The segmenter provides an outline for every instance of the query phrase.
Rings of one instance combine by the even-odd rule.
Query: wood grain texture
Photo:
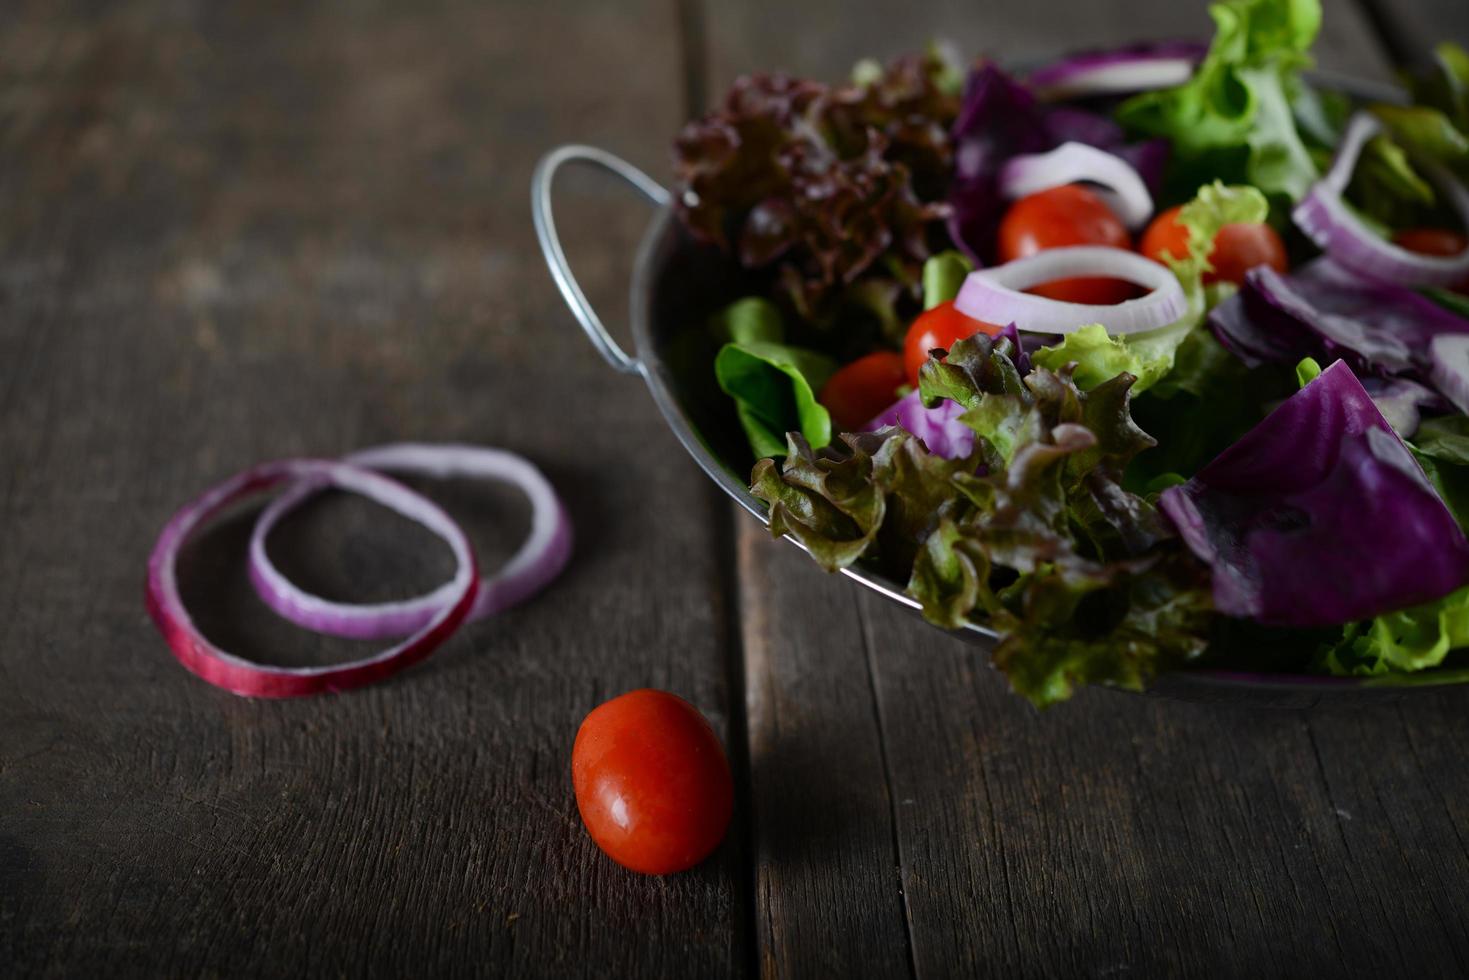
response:
[[[1040,714],[1011,694],[985,656],[844,579],[825,576],[797,551],[745,520],[738,531],[754,788],[757,927],[767,977],[819,973],[904,976],[1403,975],[1450,976],[1464,973],[1465,844],[1463,830],[1469,785],[1461,775],[1464,693],[1415,698],[1401,706],[1310,715],[1164,702],[1093,690]],[[862,54],[889,56],[939,35],[955,37],[962,49],[1017,59],[1062,48],[1205,31],[1203,4],[1033,2],[1022,5],[930,3],[898,13],[878,5],[709,5],[712,93],[743,71],[772,67],[835,80]],[[1319,61],[1326,67],[1386,80],[1389,61],[1354,4],[1328,1]],[[842,856],[823,863],[806,862],[800,842],[814,838]],[[837,859],[846,888],[832,885],[830,863]]]
[[[585,711],[620,690],[653,685],[686,694],[725,731],[728,573],[708,542],[724,511],[635,381],[614,375],[583,340],[550,283],[529,229],[529,175],[537,156],[559,141],[598,142],[663,175],[664,144],[683,116],[677,22],[669,3],[230,4],[134,0],[120,5],[12,3],[0,41],[0,688],[0,975],[357,975],[727,976],[745,965],[743,867],[736,840],[697,872],[662,880],[631,875],[600,856],[578,823],[568,777],[570,742]],[[577,561],[541,601],[464,632],[428,663],[376,689],[302,702],[248,702],[205,686],[175,664],[142,609],[143,564],[154,536],[174,507],[240,467],[282,454],[326,454],[404,438],[475,441],[523,451],[562,488],[579,532]],[[444,561],[421,533],[329,500],[280,536],[284,557],[324,589],[379,598],[432,584]],[[201,621],[246,652],[277,662],[313,662],[354,650],[270,625],[240,575],[245,519],[209,532],[191,554]],[[562,218],[583,283],[614,316],[625,301],[628,250],[649,216],[606,184],[568,179]],[[492,555],[507,552],[522,507],[500,522],[472,486],[444,490]]]
[[[1416,64],[1427,58],[1434,45],[1446,39],[1469,47],[1469,6],[1456,0],[1361,0],[1363,11],[1377,35],[1398,64]]]
[[[898,8],[883,4],[847,4],[827,1],[787,6],[767,3],[708,4],[709,62],[714,81],[708,90],[717,97],[730,80],[744,72],[778,70],[828,80],[842,79],[860,57],[887,58],[922,47],[935,37],[952,40],[965,54],[978,54],[1016,64],[1062,52],[1147,38],[1207,37],[1212,29],[1204,2],[1180,2],[1109,0],[1081,4],[1059,0],[1013,3],[996,0],[937,0]],[[1324,0],[1325,15],[1319,49],[1321,66],[1382,79],[1390,77],[1390,66],[1354,0]]]

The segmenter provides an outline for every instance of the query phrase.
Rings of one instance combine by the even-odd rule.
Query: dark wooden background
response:
[[[1417,697],[1398,706],[1305,714],[1168,703],[1095,690],[1042,715],[1012,696],[979,654],[817,569],[728,505],[680,451],[637,381],[613,375],[580,336],[546,276],[529,227],[528,175],[542,151],[571,139],[606,146],[666,178],[668,143],[679,123],[746,69],[773,68],[836,79],[861,55],[890,56],[945,34],[969,51],[1017,59],[1062,48],[1207,31],[1203,5],[1179,0],[1039,0],[905,5],[677,0],[289,4],[134,0],[113,4],[13,0],[0,15],[0,975],[417,975],[640,976],[1461,975],[1469,971],[1469,691]],[[254,461],[290,454],[330,454],[395,439],[474,440],[527,453],[562,487],[580,532],[578,556],[562,581],[532,605],[466,630],[428,663],[374,689],[308,701],[252,702],[211,689],[176,666],[144,613],[140,590],[148,547],[171,510],[207,485]],[[723,849],[696,871],[661,879],[630,875],[602,857],[581,830],[569,787],[568,752],[579,719],[603,698],[640,685],[667,688],[693,699],[724,733],[738,776],[739,813]],[[447,560],[419,533],[352,501],[326,500],[281,530],[279,548],[294,574],[340,594],[388,596],[435,582]],[[210,634],[266,661],[313,663],[354,650],[272,622],[242,578],[247,512],[205,535],[186,558],[191,598]],[[1459,0],[1328,0],[1321,63],[1375,79],[1443,35],[1469,41],[1469,9]],[[605,310],[624,303],[629,251],[648,215],[604,182],[567,179],[561,209],[579,276]],[[470,525],[487,558],[506,555],[525,519],[512,496],[460,484],[430,488]]]

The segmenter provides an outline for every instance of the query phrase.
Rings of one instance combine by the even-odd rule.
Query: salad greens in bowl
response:
[[[1211,44],[1159,43],[1079,55],[1020,74],[985,60],[966,65],[939,47],[884,66],[864,60],[840,86],[771,74],[740,78],[717,109],[687,125],[675,141],[676,186],[670,195],[615,157],[572,146],[550,155],[537,173],[534,216],[555,277],[592,339],[616,367],[643,375],[682,443],[724,488],[829,571],[842,571],[918,609],[934,625],[993,640],[993,660],[1019,694],[1047,706],[1089,682],[1131,689],[1335,693],[1469,681],[1469,429],[1469,53],[1448,42],[1405,78],[1406,93],[1324,82],[1308,73],[1321,15],[1319,0],[1225,0],[1210,7],[1217,29]],[[549,183],[557,165],[581,158],[615,169],[664,207],[639,257],[632,307],[636,359],[615,345],[570,277],[549,212]]]

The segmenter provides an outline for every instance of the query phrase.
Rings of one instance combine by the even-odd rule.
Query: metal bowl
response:
[[[669,193],[640,170],[608,152],[584,145],[565,145],[542,158],[532,180],[532,211],[538,238],[554,280],[593,345],[615,371],[642,377],[669,427],[703,472],[762,524],[767,521],[764,505],[748,491],[747,478],[753,461],[730,402],[716,386],[712,375],[713,345],[687,325],[704,323],[711,312],[747,293],[747,277],[720,251],[692,240],[675,217]],[[636,254],[630,297],[631,330],[635,353],[629,356],[609,333],[576,282],[560,244],[552,214],[552,182],[559,167],[570,162],[604,169],[626,180],[653,204],[657,211]],[[1149,687],[1148,694],[1194,701],[1241,701],[1281,707],[1311,707],[1318,703],[1384,699],[1469,682],[1469,668],[1443,668],[1413,674],[1355,678],[1197,668],[1161,674]],[[920,608],[898,583],[864,568],[850,567],[843,574],[916,613]],[[1328,79],[1328,83],[1362,97],[1398,100],[1397,93],[1350,80]],[[971,625],[953,635],[989,648],[997,634],[982,625]],[[676,371],[672,362],[703,363],[704,370]]]

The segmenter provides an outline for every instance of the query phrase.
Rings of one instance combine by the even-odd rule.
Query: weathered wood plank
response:
[[[614,376],[581,338],[547,278],[529,228],[528,180],[538,154],[570,138],[603,144],[662,174],[665,142],[684,112],[674,9],[668,4],[331,4],[306,8],[136,1],[99,10],[34,3],[7,11],[0,61],[0,615],[0,975],[730,975],[745,965],[741,857],[734,843],[699,871],[663,880],[633,876],[603,859],[580,829],[567,777],[571,739],[584,712],[617,691],[650,684],[682,692],[726,728],[726,572],[712,546],[723,511],[634,381]],[[378,688],[305,702],[250,702],[211,689],[175,665],[142,609],[141,578],[151,540],[171,510],[215,480],[262,458],[348,449],[403,438],[473,441],[515,448],[541,463],[564,492],[579,530],[579,555],[560,584],[532,605],[466,631],[430,662]],[[440,575],[444,558],[410,528],[376,524],[370,509],[327,506],[305,546],[281,545],[319,585],[353,595],[401,594]],[[263,659],[310,663],[355,649],[268,625],[240,574],[244,522],[211,533],[197,550],[199,617]],[[625,297],[628,248],[648,216],[604,185],[568,180],[564,221],[588,292],[615,313]],[[461,489],[448,496],[493,554],[505,554],[511,531]]]
[[[897,10],[886,6],[813,3],[792,7],[762,3],[708,6],[709,58],[715,81],[708,91],[716,99],[731,79],[744,72],[779,70],[829,80],[841,79],[861,57],[886,58],[920,48],[936,37],[953,40],[966,55],[977,54],[1016,64],[1061,52],[1140,38],[1207,37],[1212,28],[1203,2],[1129,4],[1120,0],[1092,3],[1065,3],[1059,0],[1023,4],[937,0]],[[1387,79],[1390,65],[1366,27],[1365,19],[1351,0],[1327,0],[1320,48],[1322,67]]]
[[[1398,63],[1412,64],[1425,58],[1436,43],[1452,39],[1462,45],[1469,45],[1469,7],[1455,0],[1407,0],[1389,3],[1378,0],[1364,0],[1364,9],[1379,37]]]
[[[1462,972],[1466,928],[1450,910],[1464,907],[1462,818],[1469,791],[1456,763],[1462,695],[1416,698],[1402,707],[1314,716],[1168,703],[1096,690],[1041,715],[1010,694],[985,657],[846,581],[823,576],[802,554],[745,520],[738,530],[755,805],[756,921],[766,976],[822,969],[895,975],[1286,975]],[[713,95],[742,71],[777,68],[831,80],[862,55],[890,56],[937,36],[953,36],[964,49],[1011,59],[1146,36],[1184,36],[1208,29],[1202,4],[1076,4],[1040,0],[1022,5],[926,4],[902,13],[833,4],[708,6]],[[1319,60],[1327,68],[1387,80],[1390,65],[1357,7],[1330,2]],[[825,841],[825,867],[789,857],[800,841]],[[846,935],[837,949],[798,937]],[[825,770],[812,760],[823,741],[832,745]],[[840,865],[846,891],[830,883],[831,865]],[[821,801],[840,798],[841,820]]]

